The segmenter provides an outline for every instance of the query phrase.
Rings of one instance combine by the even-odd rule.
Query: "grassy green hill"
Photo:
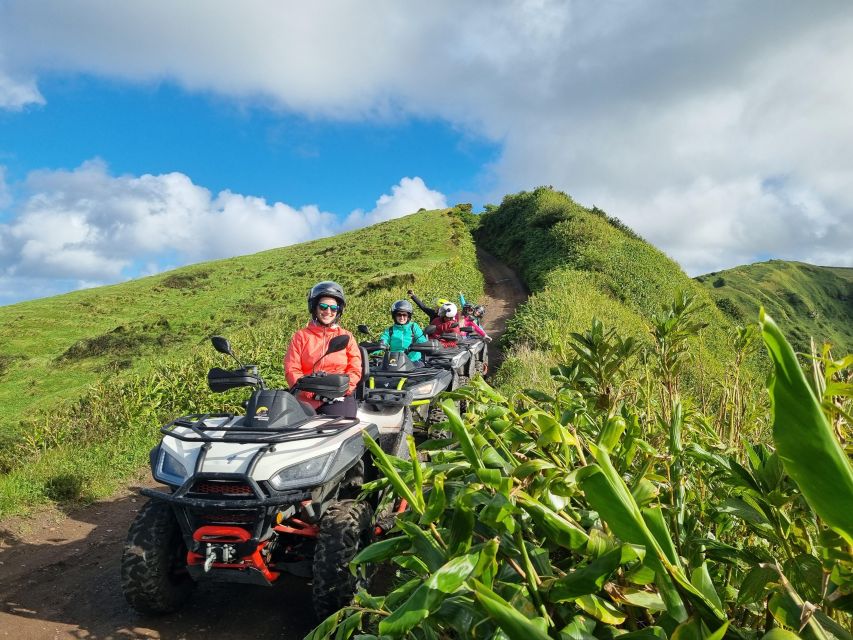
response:
[[[696,278],[712,295],[718,307],[737,323],[755,317],[761,305],[788,330],[788,336],[795,348],[809,353],[811,337],[818,343],[829,342],[839,354],[853,352],[853,268],[822,267],[798,262],[772,260],[703,275]]]
[[[457,215],[445,210],[421,213],[330,238],[242,257],[199,264],[117,285],[0,307],[0,515],[44,500],[94,496],[109,490],[113,482],[144,462],[147,449],[156,439],[158,422],[194,408],[214,408],[230,398],[208,394],[205,384],[206,368],[223,362],[208,344],[211,334],[227,335],[247,360],[259,363],[269,383],[283,383],[282,358],[291,333],[307,320],[305,297],[309,287],[319,280],[334,279],[344,286],[349,303],[342,323],[350,329],[363,322],[378,328],[390,321],[386,310],[412,286],[425,299],[462,290],[476,298],[482,291],[482,278],[477,269],[471,236]]]
[[[734,356],[730,334],[735,329],[732,321],[716,308],[709,293],[685,274],[676,263],[617,220],[608,216],[602,210],[584,208],[565,194],[544,187],[532,191],[506,196],[500,206],[482,215],[476,234],[478,243],[517,269],[534,294],[511,323],[507,336],[510,352],[500,379],[505,386],[546,388],[553,385],[547,371],[570,351],[571,333],[588,330],[595,316],[624,336],[633,336],[647,345],[650,341],[650,319],[672,302],[677,291],[684,291],[696,296],[704,319],[709,325],[696,347],[704,355],[701,368],[694,367],[687,373],[696,388],[704,380],[720,379]],[[757,312],[749,321],[757,321]]]

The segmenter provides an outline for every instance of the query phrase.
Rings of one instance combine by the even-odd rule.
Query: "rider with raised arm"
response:
[[[415,295],[413,290],[409,289],[407,293],[415,303],[430,319],[430,321],[434,320],[439,314],[439,310],[443,304],[450,301],[442,298],[437,300],[437,306],[434,310],[425,304]]]
[[[461,333],[459,329],[459,323],[457,317],[458,311],[456,305],[451,302],[444,302],[438,309],[436,317],[429,323],[437,328],[431,336],[438,339],[441,344],[446,347],[455,346],[458,341],[444,339],[442,334],[458,334],[461,338]]]
[[[330,374],[346,374],[349,378],[349,387],[344,396],[325,403],[314,398],[312,394],[300,392],[299,399],[311,405],[318,413],[356,418],[357,405],[353,393],[362,375],[362,358],[357,344],[352,334],[337,324],[343,312],[346,302],[342,287],[333,281],[323,281],[313,286],[307,297],[308,307],[311,318],[307,326],[295,332],[288,347],[284,360],[284,368],[288,384],[292,386],[302,377],[317,371],[323,371]],[[324,356],[331,339],[341,335],[349,335],[349,342],[345,349]]]

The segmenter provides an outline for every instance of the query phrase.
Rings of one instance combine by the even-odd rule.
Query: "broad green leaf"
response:
[[[656,498],[660,494],[658,489],[647,477],[641,477],[635,484],[631,491],[631,493],[638,505],[642,507],[646,505]]]
[[[694,569],[691,574],[691,583],[709,600],[715,604],[718,609],[722,610],[722,603],[715,589],[709,572],[707,567],[707,563],[703,562],[702,564]]]
[[[584,530],[577,525],[562,517],[549,508],[522,492],[518,492],[518,502],[534,519],[542,529],[548,540],[565,548],[576,550],[582,547],[588,541],[588,536]]]
[[[669,561],[674,565],[679,564],[678,555],[673,541],[670,535],[665,522],[662,510],[659,508],[647,508],[640,511],[645,523],[660,546]]]
[[[596,637],[593,635],[597,622],[593,619],[583,615],[578,615],[573,618],[571,622],[561,629],[559,633],[561,640],[596,640]]]
[[[445,594],[437,590],[428,588],[425,584],[421,584],[404,603],[389,616],[381,620],[379,624],[379,632],[383,635],[402,635],[419,625],[424,620],[430,615],[430,611],[439,605]]]
[[[743,578],[738,595],[737,602],[738,605],[749,604],[758,602],[764,599],[767,585],[778,580],[778,573],[773,569],[769,567],[755,566]]]
[[[680,596],[675,588],[666,566],[669,562],[660,546],[646,524],[639,509],[621,478],[609,462],[605,452],[600,452],[600,457],[606,463],[604,467],[594,464],[582,468],[578,474],[578,479],[590,504],[599,514],[602,519],[621,540],[635,544],[643,545],[647,550],[646,561],[655,571],[657,585],[667,605],[667,610],[674,619],[681,621],[687,620],[687,613]]]
[[[620,547],[605,554],[587,565],[577,569],[555,581],[548,590],[547,597],[552,602],[562,602],[572,600],[580,596],[595,593],[602,589],[605,583],[621,563],[622,551]]]
[[[614,415],[609,418],[606,423],[599,436],[598,445],[609,453],[613,452],[620,438],[624,432],[627,426],[624,418],[620,415]]]
[[[331,637],[331,634],[343,614],[343,611],[337,611],[325,619],[306,636],[304,640],[325,640]]]
[[[471,545],[471,536],[475,522],[475,518],[474,511],[457,498],[453,515],[450,527],[450,535],[447,541],[449,552],[453,554],[464,553]]]
[[[375,542],[371,544],[356,555],[351,564],[358,564],[374,562],[396,556],[404,549],[410,545],[409,538],[402,536],[388,538]]]
[[[483,462],[476,449],[469,433],[451,400],[446,399],[439,404],[447,417],[449,425],[455,436],[466,459],[476,468],[484,468]]]
[[[633,590],[625,589],[620,594],[619,599],[630,605],[648,609],[654,611],[662,611],[666,610],[666,606],[663,600],[659,594],[654,592],[639,590]]]
[[[352,613],[347,617],[343,621],[338,627],[334,639],[337,640],[348,640],[360,625],[363,614],[360,610]]]
[[[388,479],[391,483],[397,495],[407,500],[411,508],[420,514],[424,509],[424,504],[423,495],[419,493],[415,494],[409,487],[391,462],[388,456],[366,431],[363,431],[363,438],[366,446],[373,456],[376,465]]]
[[[430,571],[426,564],[418,557],[411,555],[401,555],[393,558],[393,562],[399,566],[419,575],[429,575]]]
[[[787,630],[778,627],[773,629],[764,635],[763,635],[761,640],[800,640],[800,636]]]
[[[451,560],[444,565],[429,578],[425,583],[428,588],[433,589],[449,594],[454,592],[462,586],[467,578],[471,575],[477,565],[479,558],[479,553],[473,553],[457,557]]]
[[[513,471],[512,476],[519,478],[524,478],[547,469],[553,469],[557,467],[554,464],[545,460],[539,459],[532,459],[520,465]]]
[[[425,562],[430,571],[435,571],[444,564],[446,559],[444,553],[434,538],[415,524],[401,519],[397,519],[397,526],[409,537],[419,559]]]
[[[575,600],[577,606],[589,615],[597,619],[606,624],[611,624],[618,625],[625,621],[626,617],[625,613],[621,611],[609,602],[593,594],[589,594],[580,597]]]
[[[723,639],[730,624],[730,621],[725,621],[717,630],[710,634],[705,636],[705,640],[721,640]]]
[[[444,473],[437,473],[432,480],[432,487],[430,491],[426,508],[419,522],[424,525],[431,523],[439,518],[444,512],[446,504],[446,498],[444,485],[445,477]]]
[[[692,617],[679,625],[671,635],[671,640],[704,640],[704,635],[701,621],[694,617]]]
[[[820,404],[808,384],[792,349],[773,320],[761,309],[760,319],[763,337],[774,366],[774,372],[769,385],[773,423],[773,436],[777,451],[787,472],[797,483],[807,501],[822,519],[844,536],[848,543],[853,545],[853,486],[853,470],[822,410]]]
[[[658,626],[651,626],[643,629],[619,635],[620,640],[668,640],[668,637],[664,629]]]
[[[475,581],[475,597],[485,610],[489,616],[511,640],[551,640],[550,636],[537,625],[514,608],[509,603],[483,584]]]

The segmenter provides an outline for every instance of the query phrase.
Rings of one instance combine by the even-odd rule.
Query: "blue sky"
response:
[[[810,5],[796,0],[720,1],[676,4],[662,0],[598,3],[570,0],[530,0],[493,4],[441,1],[415,7],[394,1],[301,3],[255,0],[239,5],[223,1],[101,3],[94,0],[0,0],[0,305],[113,282],[195,262],[282,246],[457,202],[498,203],[504,195],[548,183],[621,219],[696,275],[770,257],[853,267],[853,4],[839,0]]]
[[[105,160],[112,174],[157,174],[180,171],[215,193],[226,189],[295,205],[316,204],[327,210],[344,214],[355,208],[372,209],[378,196],[405,176],[429,176],[429,184],[451,197],[465,197],[481,183],[480,170],[497,156],[500,146],[481,137],[472,136],[443,120],[404,118],[378,122],[334,122],[312,119],[263,105],[237,103],[208,92],[191,93],[167,81],[141,84],[103,80],[89,75],[52,75],[41,80],[38,87],[46,103],[19,111],[0,111],[1,142],[7,182],[20,182],[34,169],[73,169],[93,157]]]

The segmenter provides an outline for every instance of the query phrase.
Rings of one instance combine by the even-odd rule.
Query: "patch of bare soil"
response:
[[[0,638],[31,639],[82,639],[101,640],[154,638],[164,640],[248,639],[261,638],[292,640],[303,637],[315,626],[309,584],[305,580],[288,576],[273,588],[234,584],[200,584],[189,604],[179,613],[158,617],[138,615],[126,602],[121,592],[119,570],[123,544],[129,525],[146,499],[138,494],[142,486],[157,486],[146,472],[109,499],[68,511],[50,511],[28,519],[13,519],[0,522]],[[527,291],[515,273],[485,251],[478,251],[479,264],[486,281],[486,297],[478,301],[486,306],[485,328],[495,340],[490,346],[490,359],[493,370],[502,359],[497,343],[517,305],[527,299]]]
[[[0,638],[31,639],[130,639],[153,638],[165,640],[193,639],[264,638],[293,640],[304,637],[315,625],[311,605],[310,588],[305,580],[289,577],[273,588],[228,584],[201,584],[189,603],[180,613],[158,617],[140,615],[127,605],[121,592],[119,570],[123,544],[129,525],[146,499],[137,493],[142,486],[156,486],[150,477],[143,477],[109,499],[67,513],[47,512],[34,519],[16,519],[0,523]]]

